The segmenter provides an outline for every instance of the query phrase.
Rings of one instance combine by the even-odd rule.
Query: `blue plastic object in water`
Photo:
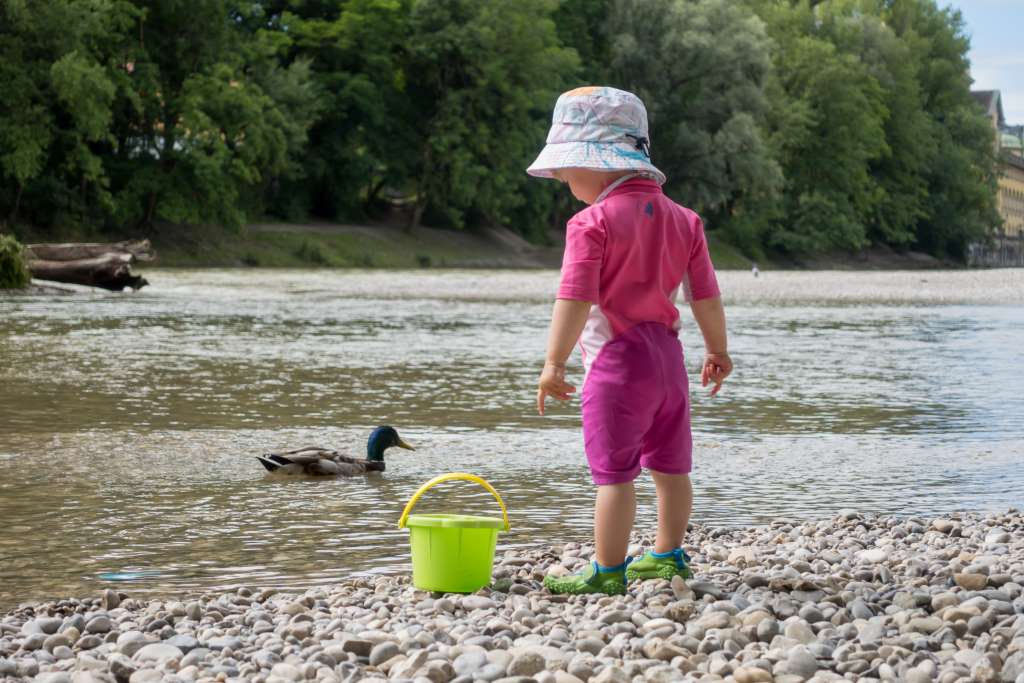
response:
[[[142,570],[140,571],[108,572],[100,574],[98,578],[107,581],[130,581],[160,576],[161,572],[153,570]]]

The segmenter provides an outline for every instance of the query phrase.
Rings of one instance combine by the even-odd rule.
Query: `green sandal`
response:
[[[690,557],[681,548],[677,548],[669,553],[655,553],[649,550],[639,559],[631,563],[626,572],[627,580],[638,580],[659,578],[669,580],[678,575],[685,579],[690,579],[693,575],[689,567]]]
[[[626,593],[626,569],[631,560],[627,559],[624,563],[616,567],[600,567],[595,560],[575,574],[563,577],[545,576],[543,584],[552,594],[587,594],[602,593],[612,595],[622,595]]]

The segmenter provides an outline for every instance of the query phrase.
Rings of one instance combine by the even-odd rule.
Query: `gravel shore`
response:
[[[414,589],[406,576],[361,579],[295,596],[252,588],[187,600],[143,601],[106,589],[99,597],[25,604],[0,618],[0,681],[32,679],[54,683],[181,681],[409,681],[435,683],[484,681],[630,683],[684,680],[795,683],[839,680],[1024,682],[1024,513],[1012,510],[1000,515],[965,515],[939,519],[871,517],[850,513],[822,522],[778,522],[762,528],[716,529],[695,526],[687,539],[697,574],[692,581],[651,581],[631,585],[627,596],[551,596],[538,583],[545,573],[571,571],[591,557],[589,544],[567,544],[540,550],[509,552],[496,558],[493,587],[468,596],[431,594]],[[638,537],[633,552],[651,539]]]

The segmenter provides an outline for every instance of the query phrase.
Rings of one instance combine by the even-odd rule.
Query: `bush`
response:
[[[5,235],[0,235],[0,289],[21,289],[28,285],[31,277],[24,260],[24,248],[13,236]]]

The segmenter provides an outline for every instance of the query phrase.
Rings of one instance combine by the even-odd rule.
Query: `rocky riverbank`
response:
[[[538,583],[546,571],[571,571],[592,553],[588,545],[569,544],[544,550],[508,553],[497,558],[494,585],[473,596],[433,595],[414,589],[405,576],[355,580],[333,588],[289,596],[255,588],[186,600],[142,601],[108,590],[97,598],[26,604],[0,618],[0,680],[91,681],[353,681],[410,680],[422,683],[486,681],[627,683],[682,680],[797,683],[803,681],[859,680],[1024,682],[1024,513],[1014,510],[1002,515],[934,519],[865,517],[852,513],[818,523],[784,522],[748,529],[694,528],[689,538],[698,576],[688,582],[651,581],[631,586],[627,596],[551,596]]]

